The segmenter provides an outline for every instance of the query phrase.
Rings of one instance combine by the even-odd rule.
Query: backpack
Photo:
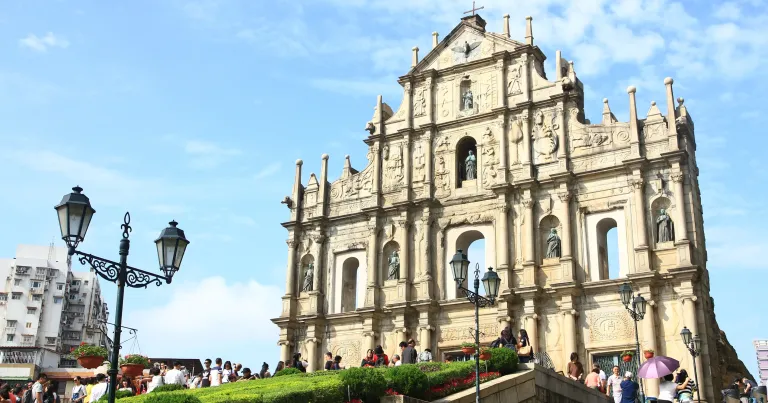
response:
[[[22,403],[34,403],[34,399],[31,388],[24,393],[22,400]]]
[[[499,338],[495,340],[490,344],[491,349],[492,348],[499,348],[501,343],[501,339]]]
[[[385,363],[384,355],[380,355],[382,356],[377,356],[377,359],[375,363],[375,367],[379,367],[386,366]]]

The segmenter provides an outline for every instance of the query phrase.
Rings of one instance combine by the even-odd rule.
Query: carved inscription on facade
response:
[[[443,327],[440,328],[440,337],[439,342],[464,341],[472,339],[474,334],[472,329],[474,325],[472,324],[468,324],[465,326]],[[486,341],[491,341],[497,338],[500,333],[499,326],[498,324],[480,324],[480,338],[481,342]]]
[[[587,320],[589,324],[590,338],[590,342],[598,342],[609,341],[613,342],[624,339],[632,339],[634,332],[631,320],[624,310],[618,311],[602,311],[587,314]]]
[[[361,359],[361,340],[345,340],[337,343],[332,344],[330,350],[334,356],[338,355],[344,358],[347,363],[358,363]]]

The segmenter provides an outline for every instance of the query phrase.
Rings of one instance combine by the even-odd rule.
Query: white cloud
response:
[[[38,52],[45,52],[50,48],[66,48],[69,46],[69,42],[64,38],[55,36],[52,32],[48,32],[45,36],[39,37],[34,34],[30,34],[26,37],[19,40],[19,45],[22,47],[28,48]]]
[[[759,233],[758,226],[749,227],[745,226],[709,226],[706,231],[707,237],[707,248],[709,261],[707,265],[710,270],[757,269],[768,269],[768,261],[755,257],[762,256],[766,246],[762,234]]]
[[[726,2],[717,6],[714,11],[713,15],[717,18],[727,20],[736,20],[740,18],[741,12],[740,7],[736,3],[732,2]]]
[[[257,180],[264,179],[274,175],[279,172],[281,167],[281,163],[275,162],[263,168],[258,172],[256,173],[255,178]]]
[[[212,142],[195,140],[191,140],[186,142],[184,149],[186,153],[194,157],[191,163],[194,167],[201,168],[212,168],[216,167],[228,159],[242,154],[242,150],[235,148],[228,148],[222,147]]]
[[[240,362],[249,367],[260,367],[261,362],[266,361],[272,366],[278,359],[279,350],[276,345],[279,335],[278,329],[269,319],[280,316],[282,290],[272,286],[265,286],[253,280],[241,282],[227,282],[223,277],[209,277],[196,282],[175,282],[168,288],[172,291],[166,301],[158,306],[127,312],[124,323],[139,327],[142,352],[151,356],[209,358],[221,357],[225,359]]]

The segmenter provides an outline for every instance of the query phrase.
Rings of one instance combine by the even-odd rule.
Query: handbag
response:
[[[521,356],[527,356],[531,355],[532,351],[532,349],[530,345],[525,345],[527,346],[523,346],[518,349],[518,355]]]

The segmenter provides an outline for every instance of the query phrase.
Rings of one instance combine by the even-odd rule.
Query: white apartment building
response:
[[[66,357],[72,348],[84,342],[111,347],[106,331],[107,307],[102,298],[97,275],[91,272],[71,272],[71,261],[66,248],[52,246],[18,245],[15,258],[7,259],[0,258],[0,282],[5,279],[4,287],[0,291],[0,330],[0,348],[7,350],[11,348],[39,348],[55,352],[60,355],[59,367],[75,367],[77,362]]]

